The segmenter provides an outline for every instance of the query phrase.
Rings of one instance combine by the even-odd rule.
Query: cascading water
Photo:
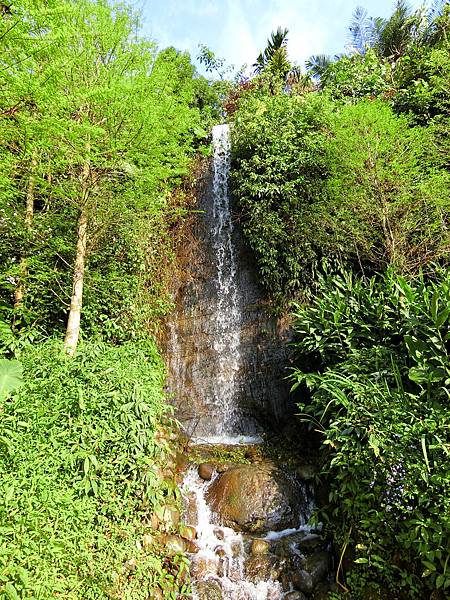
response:
[[[242,320],[242,306],[237,279],[237,269],[233,241],[233,224],[231,215],[228,185],[230,166],[230,134],[228,125],[216,125],[212,131],[214,152],[213,205],[213,245],[216,253],[217,273],[216,281],[217,291],[216,309],[214,314],[216,335],[213,344],[217,357],[217,371],[213,388],[214,398],[212,403],[217,411],[218,420],[216,436],[226,436],[235,433],[239,414],[238,406],[236,402],[236,377],[241,365],[240,344],[240,331]]]

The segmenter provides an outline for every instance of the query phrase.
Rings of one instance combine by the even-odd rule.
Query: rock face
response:
[[[219,414],[222,407],[217,397],[217,376],[219,372],[226,378],[233,380],[233,393],[238,405],[239,417],[237,421],[242,430],[233,432],[245,434],[258,432],[270,426],[280,430],[297,409],[289,391],[289,383],[285,380],[291,352],[288,342],[292,340],[292,332],[287,322],[273,318],[267,308],[265,295],[258,283],[254,257],[245,243],[237,217],[236,203],[232,198],[230,207],[233,226],[231,237],[234,255],[237,296],[235,300],[239,317],[235,321],[236,330],[226,334],[239,340],[237,349],[227,358],[226,340],[220,330],[221,298],[217,288],[217,252],[213,233],[218,224],[212,198],[213,172],[209,169],[199,177],[197,212],[182,234],[177,270],[173,283],[174,311],[168,321],[166,339],[162,340],[168,371],[168,390],[177,409],[176,417],[182,423],[187,434],[205,438],[215,434],[220,428]]]
[[[277,531],[298,526],[300,505],[300,492],[296,484],[281,471],[270,464],[238,466],[228,470],[213,481],[207,492],[207,501],[213,512],[217,514],[222,523],[237,530],[255,533],[260,533],[270,531]]]

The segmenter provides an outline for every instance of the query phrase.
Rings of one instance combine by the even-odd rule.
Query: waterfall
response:
[[[212,209],[213,213],[212,233],[216,264],[216,274],[215,278],[216,294],[215,310],[213,314],[214,324],[213,330],[214,334],[213,345],[217,360],[217,367],[212,386],[213,396],[211,400],[217,420],[216,437],[227,437],[239,431],[239,412],[237,402],[237,377],[241,364],[240,339],[240,330],[242,322],[242,308],[243,304],[237,277],[237,267],[233,239],[233,226],[228,185],[230,166],[230,133],[228,124],[214,126],[212,134],[214,151],[213,165]]]

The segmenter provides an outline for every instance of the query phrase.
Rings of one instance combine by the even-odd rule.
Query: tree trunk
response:
[[[83,292],[84,275],[86,259],[87,233],[88,227],[88,213],[87,204],[89,189],[88,181],[90,173],[89,163],[86,163],[83,168],[83,188],[81,210],[78,222],[78,234],[75,265],[73,279],[73,288],[64,345],[66,351],[70,356],[75,353],[79,337]]]
[[[35,179],[35,172],[37,165],[37,161],[34,157],[31,161],[31,165],[32,169],[29,177],[27,190],[26,201],[25,224],[26,230],[29,235],[31,233],[34,214],[34,201]],[[28,272],[27,256],[22,256],[20,263],[20,269],[19,278],[15,292],[14,305],[14,309],[19,309],[22,305],[25,292],[25,286],[24,282]]]

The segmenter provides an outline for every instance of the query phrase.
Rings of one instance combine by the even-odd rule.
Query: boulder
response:
[[[265,464],[240,465],[225,472],[212,482],[207,491],[206,496],[209,505],[214,513],[216,513],[222,523],[237,530],[255,533],[263,533],[272,530],[277,531],[297,526],[299,519],[299,490],[295,482],[269,462]]]

